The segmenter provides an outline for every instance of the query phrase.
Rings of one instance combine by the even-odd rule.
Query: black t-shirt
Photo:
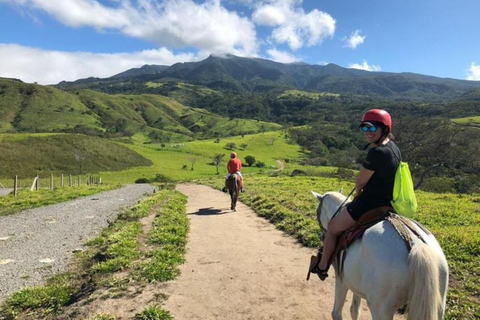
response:
[[[365,186],[363,190],[362,196],[367,197],[374,197],[379,200],[383,200],[388,204],[392,199],[394,182],[395,178],[395,174],[401,160],[401,152],[393,141],[389,141],[387,144],[378,146],[370,149],[364,162],[362,167],[375,172]]]

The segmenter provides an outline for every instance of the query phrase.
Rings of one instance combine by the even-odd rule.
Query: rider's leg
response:
[[[227,188],[227,181],[230,175],[230,173],[228,173],[225,179],[224,186],[222,190],[223,192],[227,192],[228,191]]]
[[[329,222],[326,237],[324,243],[322,257],[318,267],[322,270],[327,270],[329,261],[335,249],[337,241],[337,237],[344,231],[348,229],[353,226],[356,222],[350,215],[345,206],[335,217],[334,219]]]

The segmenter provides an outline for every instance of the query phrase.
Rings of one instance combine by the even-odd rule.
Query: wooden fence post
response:
[[[78,186],[81,186],[81,177],[79,174],[78,179]]]
[[[50,190],[53,190],[54,187],[54,183],[53,174],[51,174],[50,181]]]
[[[34,190],[38,190],[38,174],[34,179],[33,183],[30,190],[32,191]]]
[[[17,196],[18,192],[18,188],[17,190],[18,184],[18,177],[19,176],[15,175],[14,182],[14,196]]]
[[[69,174],[69,186],[72,187],[72,176],[73,175]]]
[[[63,189],[64,185],[64,174],[61,174],[61,186]]]

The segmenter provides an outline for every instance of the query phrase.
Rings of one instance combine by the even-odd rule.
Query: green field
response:
[[[287,166],[292,162],[296,161],[304,156],[298,145],[289,144],[280,130],[273,132],[266,132],[262,134],[239,136],[221,139],[217,144],[214,139],[181,143],[163,144],[141,144],[145,139],[138,135],[134,136],[136,144],[124,144],[153,163],[151,167],[139,167],[117,172],[106,171],[100,173],[105,182],[124,183],[132,183],[139,178],[154,178],[158,173],[173,181],[188,181],[216,176],[216,167],[212,163],[215,154],[224,154],[224,160],[219,167],[219,174],[223,177],[226,173],[226,166],[231,150],[226,149],[227,143],[234,143],[238,146],[235,151],[244,164],[243,173],[247,174],[274,170],[279,167],[278,159]],[[244,158],[248,155],[254,156],[257,161],[265,162],[265,167],[261,168],[255,166],[247,167]],[[248,145],[244,151],[239,146],[243,144]],[[190,169],[194,160],[193,170]]]
[[[326,97],[333,97],[335,98],[340,97],[340,94],[325,92],[312,92],[296,90],[287,90],[277,97],[279,98],[283,98],[296,97],[294,98],[304,97],[310,99],[318,99]]]
[[[473,126],[478,127],[480,127],[480,116],[475,116],[477,117],[470,117],[454,119],[453,122],[457,123],[457,124]]]

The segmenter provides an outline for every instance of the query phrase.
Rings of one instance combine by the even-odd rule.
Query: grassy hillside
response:
[[[152,162],[128,148],[119,144],[100,138],[74,134],[18,134],[12,135],[2,134],[0,138],[0,159],[1,167],[0,174],[1,178],[9,179],[16,175],[21,179],[32,179],[37,175],[45,178],[53,174],[57,175],[64,174],[97,173],[101,171],[114,171],[123,170],[135,166],[149,166]]]
[[[67,92],[51,87],[23,83],[11,80],[0,79],[0,133],[33,132],[74,132],[92,135],[109,136],[128,136],[138,132],[146,133],[154,140],[163,142],[192,140],[196,138],[204,138],[220,136],[228,136],[236,134],[248,134],[279,129],[281,125],[253,120],[231,119],[213,114],[202,109],[187,107],[174,99],[159,95],[111,95],[90,90],[82,90]],[[179,84],[182,93],[194,91],[198,92],[209,91],[211,89],[197,89],[192,86]]]
[[[158,174],[175,181],[187,181],[216,176],[216,168],[213,164],[213,157],[217,154],[224,154],[224,160],[219,167],[219,174],[223,177],[226,173],[226,165],[230,151],[225,146],[229,143],[235,143],[237,147],[236,152],[244,164],[242,171],[245,174],[277,169],[279,165],[278,160],[287,165],[305,156],[298,145],[289,144],[281,131],[260,134],[230,137],[223,139],[218,142],[214,139],[183,143],[163,144],[143,144],[145,137],[138,135],[134,135],[135,144],[124,144],[152,162],[154,166],[133,168],[119,172],[102,172],[101,174],[105,181],[112,181],[118,183],[124,183],[133,182],[139,178],[153,179]],[[266,165],[262,167],[253,166],[248,168],[245,161],[247,154],[255,157],[258,162],[262,162]],[[247,145],[245,149],[240,148],[243,143]]]
[[[480,116],[476,116],[478,117],[470,117],[455,119],[453,121],[458,124],[471,126],[480,127]]]
[[[75,127],[79,125],[93,128],[100,130],[100,124],[94,115],[88,113],[88,109],[76,96],[54,88],[32,84],[27,84],[10,80],[0,79],[0,132],[45,132],[60,131]]]

